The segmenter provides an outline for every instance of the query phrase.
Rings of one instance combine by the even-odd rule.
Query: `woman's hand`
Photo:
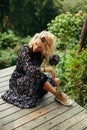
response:
[[[45,67],[45,72],[50,72],[52,76],[52,78],[56,78],[56,74],[52,67],[50,65],[49,67]]]

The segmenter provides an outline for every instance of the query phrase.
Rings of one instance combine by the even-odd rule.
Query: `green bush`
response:
[[[67,14],[62,14],[58,16],[48,24],[48,30],[55,34],[57,38],[57,49],[62,49],[62,50],[66,48],[66,47],[70,47],[68,49],[72,48],[70,49],[72,49],[73,46],[77,44],[80,37],[82,27],[84,22],[85,15],[86,14],[81,11],[80,11],[74,15],[69,12],[65,13]]]
[[[16,33],[17,34],[24,37],[25,36],[29,35],[33,36],[36,33],[47,28],[47,23],[49,23],[54,17],[62,12],[62,6],[60,0],[31,0],[21,0],[21,2],[17,0],[10,0],[9,3],[9,7],[10,13],[8,14],[9,16],[10,25],[9,25],[11,29],[13,29]],[[50,11],[50,15],[49,13]]]
[[[62,6],[64,13],[68,11],[72,13],[76,13],[80,10],[87,11],[87,0],[67,0],[62,2]]]
[[[66,82],[65,87],[68,93],[68,94],[72,95],[79,104],[84,105],[86,104],[87,100],[87,49],[83,50],[82,50],[81,54],[77,55],[79,54],[76,54],[76,50],[73,49],[72,51],[68,52],[67,56],[66,54],[66,59],[64,65],[64,70],[65,70],[63,74],[64,74],[64,77]]]
[[[22,38],[17,36],[12,32],[14,31],[9,30],[8,31],[0,34],[0,49],[3,49],[1,50],[6,49],[9,47],[13,49],[17,46],[19,45],[19,46],[25,43],[28,43],[31,38],[30,36],[25,37],[27,38]]]
[[[7,31],[9,32],[1,33],[0,36],[0,69],[2,69],[16,64],[16,60],[18,52],[19,49],[21,45],[26,44],[30,41],[31,37],[29,36],[25,37],[27,38],[22,38],[17,36],[10,30]]]
[[[64,92],[65,92],[73,98],[77,102],[82,106],[85,106],[86,108],[87,104],[86,106],[87,100],[87,49],[83,49],[81,53],[79,54],[77,54],[78,46],[76,46],[71,50],[67,50],[64,52],[60,52],[57,51],[58,54],[59,52],[60,57],[60,62],[58,66],[56,66],[55,70],[57,74],[57,75],[61,80],[61,84],[60,84]]]
[[[81,31],[85,18],[85,13],[84,13],[81,11],[79,11],[79,12],[75,14],[71,14],[70,12],[65,13],[67,14],[62,14],[58,16],[48,24],[48,30],[55,34],[57,38],[57,44],[56,42],[57,48],[56,52],[60,57],[60,61],[58,65],[56,66],[55,70],[57,75],[61,80],[61,84],[60,84],[64,92],[65,92],[73,98],[74,98],[76,102],[77,102],[82,106],[87,107],[86,103],[87,101],[87,52],[86,45],[80,54],[79,55],[77,54],[78,48],[78,44],[80,37]]]
[[[13,49],[9,48],[5,50],[0,50],[0,69],[2,69],[16,64],[17,55]]]
[[[8,30],[8,32],[1,33],[0,36],[0,49],[7,49],[8,47],[13,48],[17,45],[17,42],[21,39],[15,35],[11,30]]]

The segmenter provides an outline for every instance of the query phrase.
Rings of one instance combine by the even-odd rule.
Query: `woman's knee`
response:
[[[55,82],[56,86],[59,86],[60,82],[60,79],[59,78],[55,78]]]

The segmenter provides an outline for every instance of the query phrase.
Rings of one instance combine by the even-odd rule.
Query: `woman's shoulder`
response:
[[[28,51],[30,50],[28,44],[25,44],[21,46],[21,50],[24,51],[30,52]]]
[[[23,44],[22,48],[23,47],[24,48],[28,48],[29,50],[29,48],[28,44]]]

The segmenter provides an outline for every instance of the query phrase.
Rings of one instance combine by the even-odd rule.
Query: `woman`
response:
[[[56,78],[56,75],[52,67],[51,66],[45,67],[41,67],[41,65],[44,59],[52,65],[56,64],[55,60],[53,59],[53,55],[55,58],[55,39],[54,35],[47,31],[42,31],[42,32],[35,35],[29,43],[28,45],[26,44],[22,46],[19,52],[19,54],[16,65],[16,68],[13,73],[10,79],[9,84],[9,90],[3,95],[2,96],[3,99],[21,108],[29,108],[33,107],[37,105],[39,100],[45,95],[48,91],[55,95],[55,99],[64,105],[69,106],[73,105],[72,104],[72,100],[67,97],[63,92],[61,92],[53,87],[54,86],[58,87],[59,85],[59,80],[60,79]],[[51,77],[45,74],[44,74],[44,72],[50,72]],[[56,57],[56,61],[58,62],[58,57]]]

